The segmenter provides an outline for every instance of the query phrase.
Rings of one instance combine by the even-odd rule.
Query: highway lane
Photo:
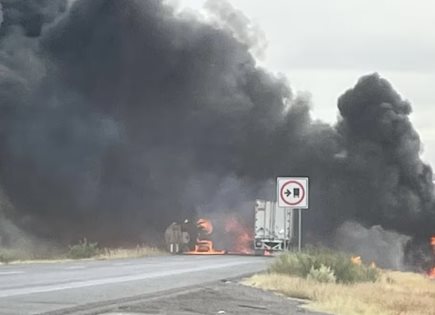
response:
[[[264,270],[270,261],[267,257],[225,256],[161,256],[127,260],[88,261],[19,265],[0,265],[0,315],[29,314],[37,314],[70,309],[79,306],[97,303],[104,305],[107,301],[111,301],[189,287],[223,279],[236,277]]]

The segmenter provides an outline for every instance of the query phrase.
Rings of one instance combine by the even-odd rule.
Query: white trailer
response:
[[[290,242],[292,241],[293,231],[293,213],[292,209],[278,207],[276,202],[261,200],[256,200],[255,205],[255,235],[254,246],[255,250],[282,251],[289,248]]]

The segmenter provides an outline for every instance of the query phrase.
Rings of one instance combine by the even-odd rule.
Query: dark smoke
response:
[[[375,75],[362,78],[354,88],[346,92],[338,101],[338,106],[342,119],[338,124],[337,128],[342,138],[346,153],[346,168],[356,175],[353,184],[353,199],[358,206],[352,208],[355,218],[369,225],[378,224],[411,235],[426,236],[430,229],[434,227],[435,209],[433,205],[434,193],[431,168],[420,160],[421,146],[420,140],[408,117],[411,112],[411,105],[402,99],[386,80]]]
[[[40,36],[44,26],[52,22],[62,13],[66,11],[67,5],[67,0],[2,0],[1,5],[4,18],[0,19],[0,23],[3,19],[2,27],[0,30],[0,36],[3,35],[14,32],[20,32],[29,37],[36,37]]]
[[[365,228],[359,224],[354,222],[346,222],[337,229],[335,243],[338,248],[352,253],[363,258],[366,263],[375,262],[377,266],[387,268],[402,269],[406,267],[404,259],[405,255],[404,249],[409,241],[409,237],[390,231],[386,231],[379,225],[371,227],[370,229]]]
[[[309,101],[303,97],[294,96],[285,79],[273,75],[258,66],[250,52],[251,32],[239,30],[246,23],[240,14],[229,15],[227,6],[215,8],[222,22],[232,22],[228,27],[219,27],[192,17],[179,16],[169,7],[156,0],[78,0],[66,11],[66,1],[3,1],[3,23],[0,30],[0,182],[14,209],[7,214],[21,227],[41,236],[67,240],[85,236],[109,242],[134,241],[158,233],[169,223],[206,211],[234,210],[245,202],[258,198],[273,198],[273,178],[285,175],[308,175],[311,179],[311,207],[306,216],[308,240],[324,239],[346,220],[355,220],[369,226],[377,225],[423,239],[433,232],[434,217],[432,170],[419,159],[420,141],[408,118],[411,108],[392,88],[388,82],[375,74],[364,77],[339,99],[340,120],[335,127],[311,119]],[[231,184],[231,191],[224,188]]]

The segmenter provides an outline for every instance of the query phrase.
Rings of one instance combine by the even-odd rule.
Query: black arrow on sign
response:
[[[288,188],[285,192],[285,194],[288,198],[291,194],[291,193],[289,189]]]

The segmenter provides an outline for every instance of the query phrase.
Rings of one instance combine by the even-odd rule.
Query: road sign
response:
[[[308,191],[308,185],[309,181],[308,177],[277,177],[277,194],[278,206],[281,207],[297,209],[307,209],[309,196]]]

